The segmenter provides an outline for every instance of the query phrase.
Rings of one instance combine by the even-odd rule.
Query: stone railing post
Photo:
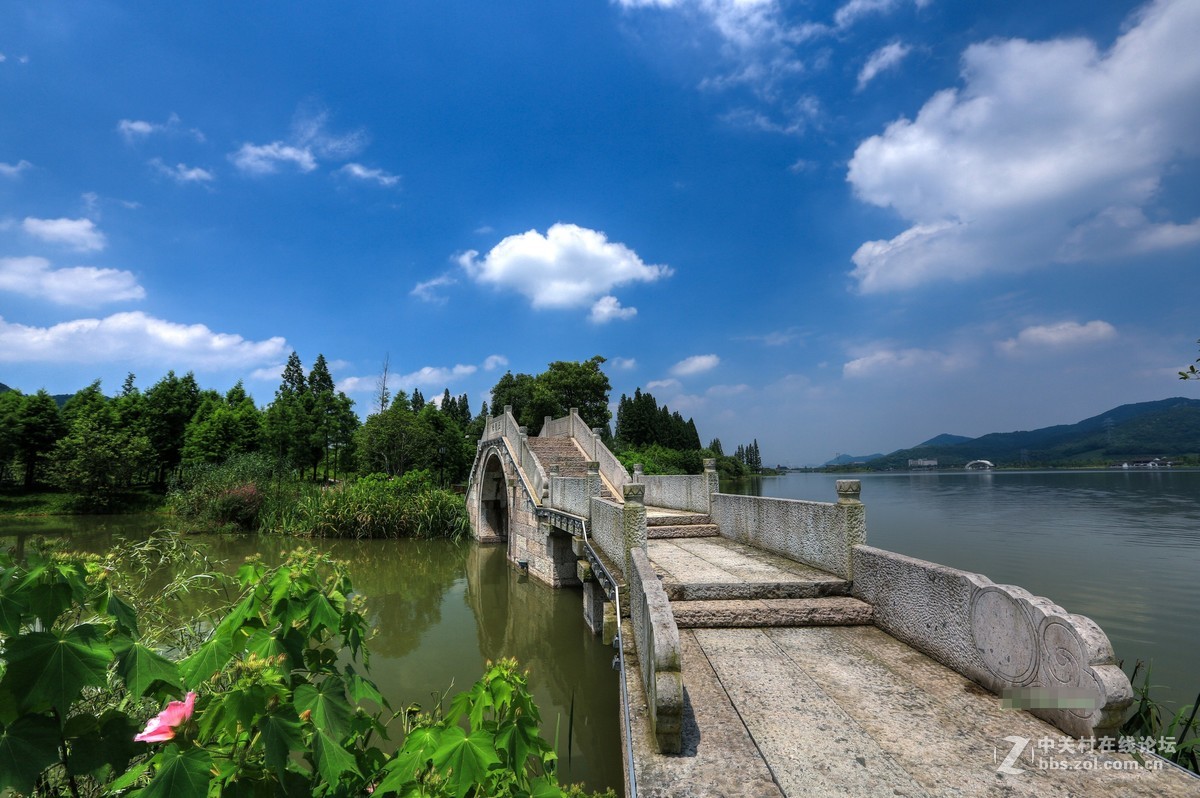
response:
[[[642,479],[644,475],[644,468],[643,464],[637,463],[633,465],[633,477],[632,479],[633,483],[638,484],[642,483]]]
[[[578,417],[578,409],[573,407],[569,409],[567,417],[569,421],[568,426],[568,435],[577,439],[581,437],[576,431],[575,426],[576,420]]]
[[[710,514],[712,509],[712,495],[719,492],[719,477],[716,467],[716,462],[715,458],[705,458],[703,461],[703,471],[706,482],[707,503]]]
[[[591,429],[592,453],[593,460],[599,460],[599,449],[602,444],[601,439],[601,427],[596,427]]]
[[[553,420],[552,416],[546,415],[544,418],[542,430],[542,435],[548,435],[548,430]]]
[[[547,481],[543,488],[543,506],[551,506],[549,501],[551,494],[551,489],[556,477],[560,475],[560,465],[552,463],[549,467],[549,472]]]
[[[861,480],[836,480],[836,489],[838,497],[837,508],[843,531],[845,544],[847,546],[848,578],[853,579],[854,546],[866,543],[865,507],[860,499]]]
[[[631,565],[630,552],[634,549],[640,549],[644,552],[647,548],[647,533],[646,510],[644,505],[645,485],[639,484],[627,484],[621,487],[624,500],[623,513],[623,538],[625,554],[624,571],[628,576]]]
[[[593,460],[588,462],[588,500],[594,496],[600,496],[600,463]]]

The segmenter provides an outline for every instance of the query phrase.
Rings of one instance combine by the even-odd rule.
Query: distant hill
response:
[[[0,383],[0,393],[3,393],[8,391],[13,390],[13,389],[6,385],[2,383]]]
[[[1054,426],[1035,430],[991,434],[955,442],[945,441],[958,436],[939,436],[920,446],[897,451],[869,462],[873,469],[905,468],[909,459],[937,459],[940,466],[961,466],[974,459],[986,459],[998,465],[1037,465],[1105,461],[1144,456],[1171,456],[1200,453],[1200,400],[1178,397],[1156,401],[1123,405],[1075,424]]]
[[[52,395],[51,397],[56,403],[60,410],[65,404],[74,394],[62,394],[58,395]],[[3,383],[0,383],[0,393],[16,390],[18,390]]]
[[[881,452],[869,455],[859,456],[840,454],[822,465],[831,466],[849,465],[855,463],[864,463],[884,456]]]
[[[969,437],[950,434],[940,434],[922,443],[918,444],[916,448],[928,446],[945,446],[954,445],[974,440]]]

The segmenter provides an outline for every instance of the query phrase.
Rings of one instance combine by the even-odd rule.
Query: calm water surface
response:
[[[591,635],[583,623],[579,590],[553,590],[523,576],[506,564],[504,548],[430,541],[312,541],[316,545],[349,562],[355,589],[366,597],[369,622],[378,634],[370,641],[371,675],[394,708],[415,702],[429,708],[439,695],[468,689],[482,674],[487,660],[514,656],[528,671],[531,688],[542,715],[542,735],[553,742],[558,735],[561,781],[583,782],[591,789],[622,788],[617,675],[611,668],[613,650]],[[15,519],[0,521],[0,545],[8,547],[36,533],[69,537],[76,549],[103,551],[120,536],[142,537],[162,524],[159,518],[131,516],[102,518]],[[266,537],[202,538],[216,557],[237,565],[248,555],[260,552],[270,561],[284,549],[298,545],[296,540]]]
[[[835,479],[849,477],[862,479],[862,499],[867,509],[867,544],[985,575],[998,583],[1015,584],[1096,621],[1108,635],[1118,656],[1129,667],[1138,659],[1153,663],[1153,683],[1164,687],[1154,693],[1177,705],[1194,703],[1200,681],[1200,470],[1018,471],[911,473],[847,475],[796,473],[764,478],[746,491],[779,498],[836,501]]]

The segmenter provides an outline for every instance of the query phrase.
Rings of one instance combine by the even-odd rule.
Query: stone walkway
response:
[[[791,798],[828,796],[934,798],[990,796],[1042,798],[1200,797],[1200,780],[1158,759],[1161,770],[1144,769],[1128,754],[1068,751],[1061,731],[1027,712],[1002,708],[997,696],[872,625],[872,607],[849,596],[847,581],[794,561],[711,534],[707,516],[648,508],[650,561],[660,576],[681,634],[684,692],[683,753],[671,757],[656,753],[635,655],[627,651],[627,676],[639,797],[644,798]],[[1015,744],[1006,737],[1030,740],[1008,772],[1001,769]],[[634,638],[628,620],[623,627],[626,644]],[[672,529],[669,535],[654,536],[654,527]],[[690,526],[699,536],[681,537]]]
[[[1126,754],[1060,752],[1063,733],[1026,712],[1001,708],[997,698],[968,680],[870,625],[801,628],[681,629],[685,702],[682,755],[664,757],[654,751],[635,659],[628,675],[639,796],[758,798],[814,796],[926,796],[942,798],[978,796],[1075,797],[1200,796],[1200,780],[1164,764],[1162,770],[1145,770]],[[1013,766],[1023,772],[1010,775],[999,770],[1014,745],[1007,737],[1021,737],[1031,741]],[[1053,753],[1040,749],[1039,743],[1057,746]]]

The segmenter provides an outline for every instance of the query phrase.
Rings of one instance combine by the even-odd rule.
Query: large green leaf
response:
[[[343,681],[336,677],[328,677],[317,685],[303,684],[296,688],[294,695],[294,702],[298,712],[310,711],[312,721],[315,727],[334,739],[342,739],[347,732],[352,709],[346,697]]]
[[[98,720],[98,729],[85,734],[83,728],[71,741],[70,771],[75,774],[95,773],[105,766],[111,767],[113,773],[122,773],[133,757],[145,751],[144,744],[134,741],[133,737],[140,731],[140,727],[124,713],[117,710],[108,710]]]
[[[179,664],[179,671],[187,685],[193,688],[206,681],[224,666],[233,657],[233,646],[228,636],[219,635],[212,638]]]
[[[330,785],[336,785],[342,774],[348,772],[361,775],[357,767],[355,759],[340,743],[323,732],[318,730],[314,738],[314,750],[316,766],[323,779]]]
[[[437,726],[416,728],[409,733],[401,749],[385,767],[387,774],[377,787],[375,792],[399,791],[401,787],[413,781],[416,773],[424,769],[426,765],[440,745],[443,729]]]
[[[314,633],[323,627],[332,633],[336,633],[340,629],[341,615],[334,607],[325,595],[318,591],[313,591],[303,608],[308,620],[310,633]]]
[[[162,683],[181,689],[182,683],[178,665],[140,643],[134,642],[120,651],[117,662],[117,670],[130,692],[136,696],[144,696],[155,683]]]
[[[40,715],[25,715],[0,731],[0,788],[10,787],[19,793],[30,794],[38,777],[44,768],[59,760],[57,723],[51,717]]]
[[[34,632],[8,640],[6,648],[8,666],[3,679],[4,684],[18,699],[25,710],[37,710],[54,706],[64,717],[84,686],[105,686],[107,668],[112,659],[112,651],[101,638],[96,627],[83,623],[61,635],[55,632]]]
[[[264,747],[266,767],[282,779],[291,753],[304,748],[303,734],[299,719],[294,710],[284,704],[275,711],[264,715],[259,722],[259,728]]]
[[[119,628],[136,639],[140,634],[137,622],[137,615],[133,607],[118,595],[110,591],[101,601],[100,611],[105,612],[115,619]]]
[[[177,746],[171,744],[163,751],[157,772],[145,789],[139,794],[139,798],[206,798],[209,784],[212,778],[212,757],[207,750],[200,748],[191,748],[181,753]]]
[[[0,592],[0,632],[9,637],[16,636],[19,632],[28,608],[23,596],[16,592],[7,588]]]
[[[444,730],[439,747],[433,754],[433,762],[435,767],[443,771],[449,770],[450,775],[449,784],[457,798],[462,798],[474,784],[486,784],[485,779],[490,766],[499,763],[491,735],[482,731],[477,731],[468,736],[461,727],[453,726]]]

